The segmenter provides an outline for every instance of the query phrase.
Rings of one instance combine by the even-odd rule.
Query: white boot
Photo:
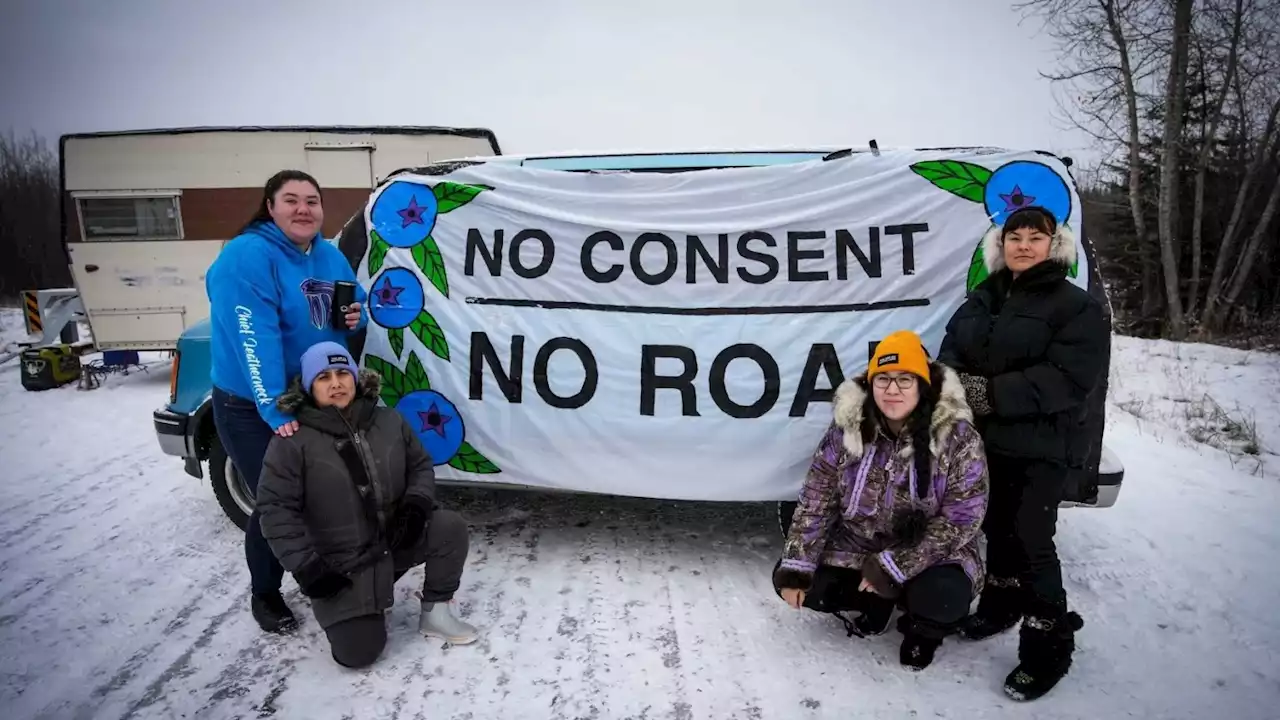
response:
[[[430,602],[423,600],[421,604],[421,612],[419,624],[419,632],[428,637],[441,639],[451,644],[462,645],[469,644],[475,641],[479,635],[476,628],[455,617],[452,612],[451,603],[445,602]]]

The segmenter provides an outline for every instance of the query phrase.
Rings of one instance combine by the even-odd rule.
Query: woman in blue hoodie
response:
[[[297,421],[277,408],[276,399],[287,390],[288,379],[301,373],[299,360],[308,346],[332,340],[345,346],[348,335],[362,329],[367,321],[363,306],[367,296],[346,257],[320,234],[324,217],[321,190],[315,179],[302,171],[284,170],[267,180],[259,209],[237,236],[225,245],[206,274],[206,289],[210,302],[213,415],[219,438],[250,491],[255,493],[267,447],[273,435],[290,436],[298,429]],[[246,556],[251,576],[253,616],[265,632],[286,632],[296,627],[296,619],[279,592],[284,571],[262,535],[256,510],[246,530]],[[329,316],[335,281],[357,283],[356,303],[345,314],[346,331],[333,328]]]

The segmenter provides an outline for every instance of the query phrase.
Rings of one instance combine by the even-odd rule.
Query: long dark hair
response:
[[[304,171],[296,170],[283,170],[270,177],[264,187],[262,199],[256,212],[242,227],[237,234],[242,233],[259,223],[273,221],[270,211],[270,206],[274,201],[274,195],[289,181],[303,181],[312,185],[320,196],[323,203],[323,191],[314,177]]]
[[[1040,231],[1051,238],[1055,235],[1058,225],[1056,217],[1048,210],[1039,206],[1027,206],[1010,214],[1003,225],[1001,232],[1002,239],[1009,233],[1019,229],[1028,228]]]
[[[919,402],[905,420],[904,431],[910,435],[917,480],[917,498],[925,499],[932,478],[931,455],[931,424],[934,411],[939,401],[944,369],[936,362],[930,363],[929,370],[932,383],[918,377]],[[887,420],[876,404],[870,382],[864,374],[855,377],[855,383],[864,390],[865,395],[860,432],[864,447],[869,447],[879,429],[889,432]]]

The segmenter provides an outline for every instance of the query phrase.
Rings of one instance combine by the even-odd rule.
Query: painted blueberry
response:
[[[396,403],[396,409],[409,423],[437,465],[447,464],[457,453],[465,437],[465,426],[461,414],[453,403],[438,392],[431,390],[416,390],[405,395]]]
[[[1060,225],[1068,221],[1072,208],[1072,201],[1068,187],[1059,174],[1045,164],[1031,161],[1016,161],[1001,166],[993,174],[984,187],[984,207],[993,224],[1001,227],[1010,214],[1019,209],[1031,206],[1039,206],[1052,213]]]
[[[386,269],[375,278],[370,287],[368,300],[371,317],[376,324],[386,328],[404,328],[411,324],[423,310],[425,301],[422,283],[410,269],[396,267]]]
[[[415,246],[432,233],[436,221],[438,204],[432,189],[425,185],[397,180],[388,186],[378,195],[371,213],[372,228],[391,246],[405,248]]]

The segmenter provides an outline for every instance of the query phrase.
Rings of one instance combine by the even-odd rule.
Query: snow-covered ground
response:
[[[266,637],[257,630],[248,612],[241,533],[223,518],[209,489],[157,449],[150,414],[168,395],[168,364],[154,357],[149,372],[109,377],[98,390],[23,391],[16,361],[0,366],[0,715],[8,718],[745,718],[906,717],[1169,718],[1275,718],[1280,704],[1280,575],[1271,568],[1280,540],[1280,487],[1274,453],[1280,446],[1276,357],[1121,339],[1114,360],[1114,405],[1108,439],[1127,465],[1126,485],[1116,508],[1064,510],[1057,535],[1072,602],[1086,619],[1072,673],[1050,696],[1028,707],[1008,702],[998,688],[1017,656],[1013,632],[978,645],[947,640],[933,666],[917,675],[898,666],[896,631],[871,641],[848,640],[837,621],[789,609],[773,595],[767,575],[781,547],[772,508],[455,490],[447,495],[472,521],[472,551],[460,596],[461,613],[487,630],[477,646],[445,648],[417,637],[411,592],[421,580],[420,569],[401,581],[389,645],[380,663],[366,671],[344,671],[329,660],[324,639],[290,580],[285,595],[306,622],[294,638]],[[1188,406],[1206,394],[1239,419],[1255,414],[1261,467],[1194,440],[1209,435]],[[14,341],[16,312],[0,310],[0,345]]]

